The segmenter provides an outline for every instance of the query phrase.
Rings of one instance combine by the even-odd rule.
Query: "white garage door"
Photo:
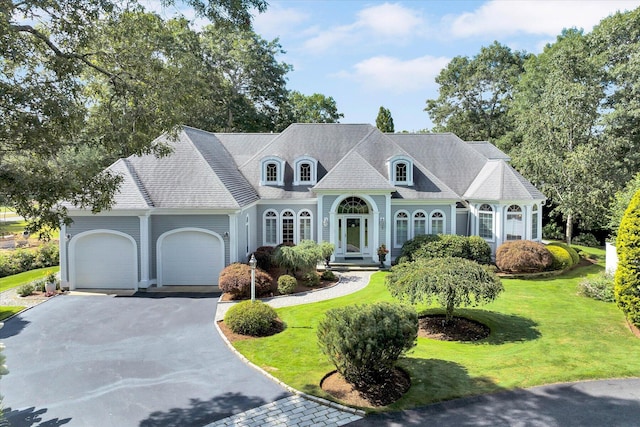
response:
[[[224,260],[224,251],[222,241],[216,236],[202,231],[192,230],[171,232],[160,240],[158,267],[161,271],[159,275],[159,286],[170,285],[217,286],[219,274],[223,268]]]
[[[95,233],[84,236],[79,236],[74,246],[75,276],[71,278],[75,283],[75,288],[110,289],[136,289],[137,277],[137,257],[135,243],[130,239],[122,235],[104,232],[106,233]]]

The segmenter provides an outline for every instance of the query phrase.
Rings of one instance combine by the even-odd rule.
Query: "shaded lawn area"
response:
[[[23,284],[28,283],[40,279],[44,279],[49,271],[58,272],[59,270],[59,266],[55,266],[53,267],[48,267],[32,270],[25,272],[13,275],[0,278],[0,292],[8,290],[19,286]]]
[[[22,311],[26,307],[20,306],[0,306],[0,321],[2,321]]]
[[[411,374],[412,387],[405,396],[385,409],[405,409],[444,400],[507,389],[522,388],[551,383],[591,379],[640,376],[640,342],[626,326],[624,317],[614,303],[605,303],[577,295],[577,286],[582,277],[603,271],[602,265],[593,265],[572,270],[560,276],[536,280],[503,279],[505,290],[494,303],[474,309],[457,310],[457,313],[489,325],[492,332],[487,339],[474,343],[446,342],[419,338],[417,347],[399,364]],[[393,300],[383,284],[386,273],[376,273],[364,290],[348,296],[318,303],[278,309],[278,315],[287,324],[284,332],[271,337],[235,342],[234,346],[254,363],[296,389],[325,398],[331,398],[318,387],[322,378],[334,368],[319,351],[315,328],[326,310],[340,306]],[[420,306],[418,311],[433,313],[441,310]],[[595,250],[603,261],[604,255]]]

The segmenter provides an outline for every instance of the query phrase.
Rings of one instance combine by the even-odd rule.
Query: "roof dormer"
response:
[[[400,156],[395,156],[388,160],[387,164],[388,166],[388,173],[391,184],[401,186],[413,186],[413,160],[407,156],[399,155]]]
[[[317,182],[317,160],[311,157],[307,156],[301,156],[294,161],[294,180],[293,185],[315,185]]]
[[[284,186],[284,175],[285,161],[277,156],[269,156],[261,159],[261,174],[260,185],[280,186]]]

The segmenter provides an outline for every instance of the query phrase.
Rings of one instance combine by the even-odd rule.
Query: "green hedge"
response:
[[[618,266],[615,275],[614,291],[617,304],[633,324],[640,327],[640,189],[634,195],[624,215],[619,228],[616,243],[618,258]]]
[[[478,236],[440,235],[419,235],[403,244],[400,257],[398,259],[398,263],[415,261],[417,259],[427,259],[449,257],[457,257],[475,261],[481,264],[491,264],[491,249],[488,243],[482,238]]]
[[[565,248],[558,246],[552,245],[548,245],[547,248],[551,254],[553,258],[553,262],[551,268],[553,270],[562,270],[566,268],[570,267],[574,264],[571,256],[569,252]]]
[[[0,253],[0,277],[4,277],[40,268],[50,267],[59,265],[59,249],[56,243],[51,242],[34,249],[17,249]]]
[[[552,246],[556,246],[560,247],[564,249],[568,252],[572,259],[572,265],[578,264],[580,261],[580,256],[576,250],[570,246],[563,242],[552,242],[547,244],[547,247]]]
[[[274,309],[270,306],[258,300],[254,301],[247,300],[234,305],[227,312],[224,318],[225,324],[235,333],[253,336],[264,336],[268,335],[272,332],[277,315]]]

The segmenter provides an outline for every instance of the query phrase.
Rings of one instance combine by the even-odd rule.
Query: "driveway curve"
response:
[[[7,321],[0,333],[10,373],[0,379],[0,392],[8,421],[15,427],[40,425],[55,426],[201,426],[291,395],[288,391],[237,358],[226,346],[215,329],[214,318],[218,296],[192,294],[121,297],[100,295],[86,296],[58,296]]]

